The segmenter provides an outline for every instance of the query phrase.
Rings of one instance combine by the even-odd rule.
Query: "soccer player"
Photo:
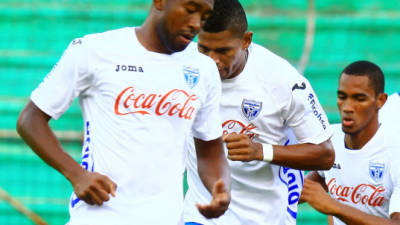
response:
[[[357,61],[347,66],[341,74],[337,94],[337,102],[341,118],[341,124],[334,124],[332,140],[336,154],[335,163],[330,171],[310,172],[305,181],[302,198],[318,211],[333,216],[334,225],[349,224],[378,225],[400,225],[400,146],[398,142],[399,136],[392,136],[392,131],[379,123],[378,112],[385,103],[387,96],[384,92],[384,76],[379,66],[367,61]],[[325,192],[329,190],[330,196]]]
[[[153,0],[151,10],[144,24],[139,27],[129,27],[97,34],[88,35],[73,41],[55,67],[32,93],[30,101],[19,116],[17,128],[20,135],[39,157],[65,176],[73,186],[74,192],[71,198],[69,225],[147,224],[182,224],[183,192],[183,173],[184,169],[183,154],[185,134],[191,130],[194,135],[201,180],[214,197],[211,201],[198,206],[200,213],[209,218],[217,217],[224,213],[230,203],[230,180],[229,169],[222,146],[219,107],[221,86],[217,68],[212,60],[202,54],[186,50],[213,8],[214,0]],[[53,118],[58,119],[67,109],[75,97],[79,97],[84,121],[84,138],[81,166],[65,152],[49,126],[48,121]]]
[[[197,212],[194,203],[210,201],[211,196],[202,184],[197,173],[196,154],[193,147],[189,149],[187,170],[189,188],[185,198],[185,223],[190,224],[218,224],[229,225],[258,224],[269,225],[292,224],[296,222],[297,204],[301,191],[303,179],[300,169],[330,169],[334,160],[334,152],[330,143],[331,132],[327,118],[309,82],[301,75],[285,60],[264,48],[252,42],[252,32],[248,31],[246,16],[240,2],[233,0],[224,0],[233,3],[226,5],[216,3],[212,14],[199,34],[198,41],[198,48],[200,52],[211,57],[216,63],[222,80],[222,99],[221,104],[222,124],[232,179],[232,200],[228,210],[223,216],[214,220],[207,220]],[[299,144],[287,146],[287,130],[293,132]]]
[[[398,114],[400,111],[400,91],[389,96],[385,104],[382,108],[379,113],[379,120],[382,124],[396,132],[400,132],[400,118]]]

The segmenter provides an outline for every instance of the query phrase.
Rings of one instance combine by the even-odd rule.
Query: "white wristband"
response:
[[[270,144],[266,144],[262,143],[263,157],[263,161],[270,162],[273,160],[273,146]]]

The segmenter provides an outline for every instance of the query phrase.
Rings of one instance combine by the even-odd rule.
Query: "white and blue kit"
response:
[[[285,60],[253,42],[249,49],[248,60],[242,72],[236,77],[222,81],[222,91],[221,112],[223,133],[230,133],[234,132],[248,135],[255,142],[277,145],[295,144],[288,142],[288,131],[292,131],[298,143],[308,143],[319,144],[329,139],[331,134],[328,120],[309,82],[301,75]],[[226,213],[217,219],[207,220],[196,210],[195,203],[205,204],[211,201],[211,196],[199,179],[196,163],[196,154],[192,142],[188,142],[187,171],[189,188],[185,197],[184,222],[194,222],[202,224],[239,225],[247,224],[256,225],[287,225],[296,223],[297,211],[297,205],[303,185],[303,175],[302,171],[291,169],[261,161],[255,161],[245,162],[228,160],[231,170],[232,184],[231,203]]]
[[[393,130],[394,132],[398,132],[400,136],[400,116],[398,115],[400,111],[400,90],[399,92],[391,94],[388,98],[386,102],[379,112],[379,121],[389,129]]]
[[[184,144],[187,132],[192,132],[195,137],[206,141],[215,139],[221,136],[219,108],[221,87],[217,67],[211,59],[197,52],[195,44],[191,44],[186,50],[169,55],[152,52],[145,49],[137,39],[133,26],[103,33],[88,35],[72,42],[56,66],[32,94],[31,99],[42,111],[56,119],[65,112],[75,97],[78,97],[85,123],[85,140],[82,152],[82,165],[85,169],[106,175],[117,184],[116,195],[101,206],[89,205],[72,195],[70,205],[70,225],[105,225],[116,224],[120,225],[141,224],[151,225],[183,223],[183,202]]]
[[[333,167],[327,171],[318,171],[319,175],[324,178],[331,197],[344,204],[358,209],[369,214],[389,219],[391,214],[395,212],[400,212],[400,145],[398,142],[398,138],[393,131],[382,123],[382,124],[372,138],[360,149],[355,150],[347,148],[345,144],[345,135],[341,128],[341,124],[332,125],[333,135],[331,140],[335,150],[335,162]],[[344,225],[345,223],[338,218],[334,217],[334,225]]]

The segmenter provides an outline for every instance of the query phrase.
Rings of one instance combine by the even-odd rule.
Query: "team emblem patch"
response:
[[[369,174],[372,179],[376,182],[380,182],[383,178],[384,177],[385,165],[382,163],[374,163],[370,162],[369,167]]]
[[[242,111],[244,115],[247,119],[252,120],[256,118],[260,113],[262,108],[262,102],[260,102],[252,100],[243,99],[242,104]]]
[[[188,67],[184,66],[183,71],[185,79],[186,82],[189,87],[192,88],[198,83],[200,75],[199,73],[199,69]]]

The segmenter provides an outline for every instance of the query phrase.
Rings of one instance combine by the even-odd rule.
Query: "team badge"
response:
[[[259,102],[251,100],[243,99],[242,104],[242,111],[244,115],[247,119],[252,120],[256,118],[260,113],[262,108],[262,102]]]
[[[192,88],[198,83],[200,75],[199,73],[199,69],[188,67],[184,66],[183,71],[185,79],[186,82],[189,87]]]
[[[383,178],[384,177],[385,165],[382,163],[374,163],[370,162],[369,167],[369,174],[372,179],[376,182],[380,182]]]

